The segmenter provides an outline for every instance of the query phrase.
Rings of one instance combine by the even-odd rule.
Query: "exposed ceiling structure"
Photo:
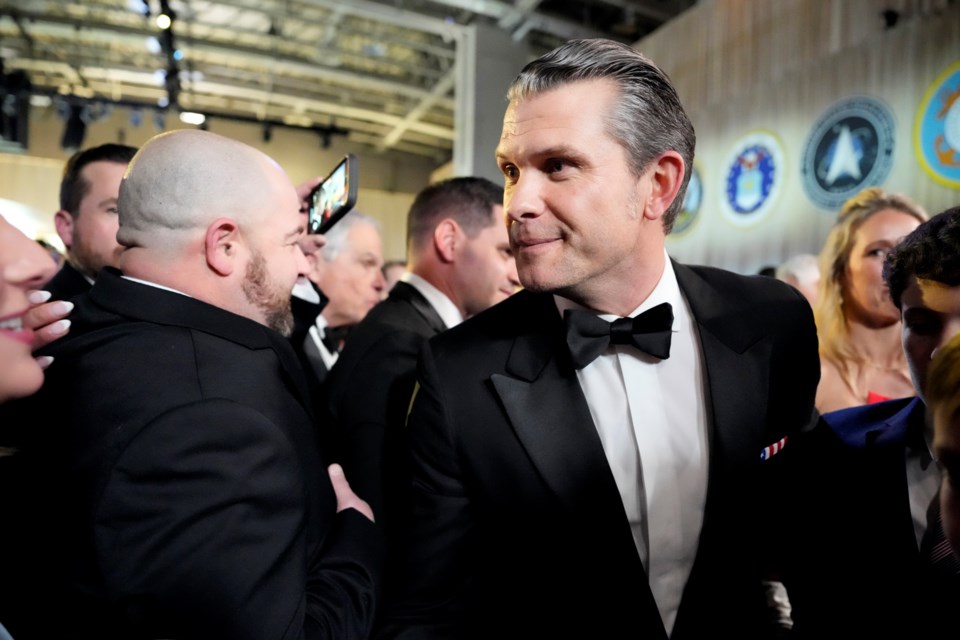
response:
[[[694,0],[246,0],[0,0],[0,55],[5,73],[25,71],[35,95],[52,97],[60,104],[123,104],[176,109],[267,124],[314,128],[322,135],[347,135],[352,143],[443,159],[450,157],[454,138],[454,98],[457,46],[463,28],[482,22],[499,26],[540,53],[570,38],[605,36],[632,43],[691,6]],[[166,30],[161,14],[173,19]]]

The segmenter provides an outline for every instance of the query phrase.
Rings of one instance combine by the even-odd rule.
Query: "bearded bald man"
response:
[[[326,468],[298,360],[284,336],[292,326],[289,291],[309,266],[297,242],[304,232],[296,191],[276,162],[249,146],[203,131],[177,131],[152,138],[134,158],[119,190],[121,271],[106,270],[75,309],[72,339],[49,349],[57,363],[38,399],[51,417],[38,457],[49,462],[44,502],[53,516],[47,530],[56,531],[61,563],[53,574],[65,577],[52,593],[59,619],[70,623],[57,637],[140,638],[358,638],[368,635],[377,590],[382,542],[368,506],[353,494],[338,467]]]

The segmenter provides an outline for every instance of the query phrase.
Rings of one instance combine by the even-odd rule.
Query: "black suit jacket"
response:
[[[415,385],[417,355],[427,339],[447,328],[437,312],[414,286],[400,281],[391,291],[388,298],[373,308],[354,329],[328,379],[327,390],[331,417],[337,431],[343,465],[355,491],[372,505],[380,524],[396,519],[395,512],[405,500],[409,478],[403,431],[410,400]]]
[[[54,574],[64,577],[66,593],[53,593],[57,616],[68,622],[67,636],[109,638],[360,638],[369,633],[382,553],[378,530],[355,510],[336,513],[336,500],[316,438],[301,369],[289,344],[278,334],[254,322],[191,298],[121,279],[118,273],[104,270],[92,290],[77,303],[70,335],[48,349],[57,360],[37,401],[48,413],[43,441],[34,445],[53,480],[41,500],[50,507],[62,564]]]
[[[421,356],[418,391],[407,423],[413,460],[413,520],[407,544],[405,581],[389,607],[384,637],[528,637],[666,638],[619,495],[564,341],[562,320],[550,295],[522,292],[429,342]],[[708,494],[698,552],[678,612],[672,638],[762,637],[770,631],[761,583],[771,504],[777,457],[761,463],[762,449],[808,426],[819,372],[816,337],[809,306],[792,288],[767,278],[745,278],[714,269],[675,266],[676,276],[698,326],[704,366],[709,422]]]
[[[44,289],[51,293],[54,300],[69,300],[89,290],[91,285],[84,276],[71,265],[68,261],[64,261],[62,266],[49,282],[45,285]]]
[[[920,398],[908,398],[826,413],[815,431],[787,461],[799,469],[789,476],[797,481],[786,497],[792,506],[788,514],[791,520],[785,530],[795,537],[793,546],[797,549],[783,575],[792,604],[796,638],[853,637],[948,637],[957,626],[956,610],[960,597],[960,575],[951,582],[931,573],[921,560],[912,519],[905,462],[908,444],[922,445],[926,409]]]

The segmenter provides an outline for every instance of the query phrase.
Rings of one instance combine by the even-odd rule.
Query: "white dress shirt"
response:
[[[666,301],[672,305],[674,318],[670,357],[662,361],[628,345],[611,345],[600,357],[577,373],[622,500],[649,583],[667,633],[671,633],[682,595],[696,555],[707,492],[708,444],[702,358],[695,322],[680,289],[669,258],[665,258],[665,269],[654,291],[630,316],[634,316]],[[560,312],[578,305],[555,295]],[[609,322],[617,316],[599,315]]]

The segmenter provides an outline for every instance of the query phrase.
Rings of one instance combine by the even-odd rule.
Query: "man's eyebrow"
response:
[[[527,153],[528,157],[539,158],[559,156],[564,157],[578,157],[582,154],[569,145],[562,144],[540,149]],[[498,148],[495,153],[497,159],[505,158],[506,154],[502,149]]]
[[[291,239],[303,234],[305,228],[303,225],[299,225],[297,228],[287,233],[284,237],[288,239]]]

